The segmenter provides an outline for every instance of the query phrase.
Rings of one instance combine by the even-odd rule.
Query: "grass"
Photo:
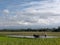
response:
[[[27,38],[17,38],[5,37],[0,37],[0,45],[60,45],[60,38],[33,38],[35,39]]]
[[[22,35],[34,35],[32,34],[44,35],[44,32],[4,32],[0,32],[0,34],[5,35],[11,34]],[[56,36],[60,36],[60,32],[45,32],[47,35]]]
[[[30,38],[14,38],[6,36],[6,35],[10,34],[23,35],[31,35],[36,34],[41,35],[45,32],[0,32],[0,45],[60,45],[60,38],[32,38],[34,39]],[[60,36],[60,32],[47,32],[46,31],[47,35],[52,35],[50,36],[54,35],[52,36],[56,35],[54,36]]]

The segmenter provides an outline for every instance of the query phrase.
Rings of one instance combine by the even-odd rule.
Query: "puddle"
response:
[[[12,37],[16,37],[27,38],[36,38],[33,36],[27,36],[15,35],[8,35],[6,36]],[[38,38],[59,38],[56,36],[45,36],[47,37],[43,36],[39,36]]]

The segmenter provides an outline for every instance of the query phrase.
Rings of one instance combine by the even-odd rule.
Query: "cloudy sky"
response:
[[[49,27],[50,28],[60,26],[60,0],[0,0],[0,29],[3,28],[44,28],[45,26],[45,28]]]

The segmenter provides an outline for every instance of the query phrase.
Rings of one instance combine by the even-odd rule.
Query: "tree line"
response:
[[[40,32],[44,31],[49,32],[60,32],[60,27],[56,28],[54,28],[48,29],[50,28],[46,28],[34,29],[29,28],[27,29],[0,29],[0,32],[24,32],[22,31],[29,32],[36,32],[36,31]]]

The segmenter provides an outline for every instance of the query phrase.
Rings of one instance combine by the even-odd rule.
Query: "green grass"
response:
[[[43,32],[0,32],[0,45],[60,45],[60,38],[34,38],[35,39],[29,38],[17,38],[7,37],[6,35],[10,34],[23,35],[31,35],[36,34],[41,35],[45,33]],[[47,35],[55,36],[59,36],[60,37],[60,32],[47,32],[46,31]]]
[[[0,45],[60,45],[60,38],[33,38],[35,39],[27,38],[17,38],[5,37],[0,37]]]

